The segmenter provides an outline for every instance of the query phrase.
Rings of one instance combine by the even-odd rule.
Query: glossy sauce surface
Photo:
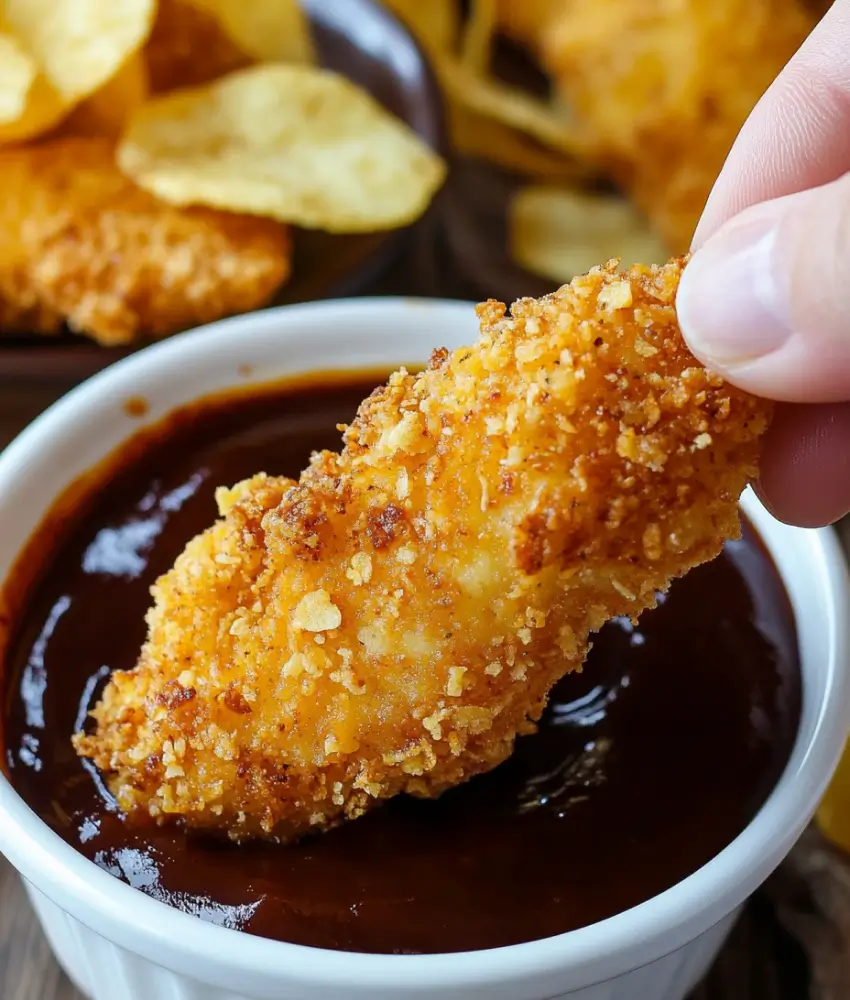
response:
[[[171,565],[187,540],[214,520],[213,489],[257,472],[297,475],[314,448],[339,446],[338,422],[349,420],[374,380],[271,390],[252,398],[220,399],[176,415],[143,455],[135,455],[63,528],[45,540],[43,576],[26,602],[3,669],[4,765],[15,786],[35,811],[68,842],[103,868],[150,895],[210,921],[272,938],[328,948],[397,953],[454,951],[499,946],[557,934],[615,914],[671,886],[704,864],[744,828],[766,798],[788,759],[799,722],[800,688],[793,615],[775,569],[751,528],[717,560],[676,583],[657,609],[644,615],[638,627],[619,620],[602,629],[583,673],[568,677],[555,689],[538,734],[519,740],[514,756],[497,770],[433,801],[395,800],[360,820],[292,847],[261,845],[234,847],[166,828],[132,829],[114,812],[97,772],[76,757],[69,743],[113,668],[132,668],[142,642],[149,585]]]

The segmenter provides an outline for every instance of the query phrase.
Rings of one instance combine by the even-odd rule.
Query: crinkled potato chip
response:
[[[437,60],[437,69],[450,105],[457,105],[529,135],[545,146],[563,153],[583,156],[583,144],[572,116],[562,106],[541,100],[496,80],[482,76],[471,71],[458,60],[447,55]]]
[[[190,0],[193,5],[215,17],[232,40],[246,55],[259,62],[315,63],[316,58],[307,20],[297,0]]]
[[[9,28],[25,49],[35,60],[44,76],[66,106],[76,103],[95,91],[115,75],[123,64],[143,45],[151,29],[157,0],[4,0],[3,13]]]
[[[149,93],[148,75],[145,61],[141,53],[136,53],[109,82],[75,108],[61,126],[61,133],[65,135],[118,137],[133,112],[143,104]]]
[[[585,272],[597,261],[620,256],[624,267],[636,262],[663,263],[668,257],[667,250],[645,220],[629,202],[619,198],[560,188],[531,186],[520,190],[511,203],[509,214],[509,247],[512,258],[525,269],[542,277],[564,283]]]
[[[141,186],[171,204],[197,204],[266,216],[305,227],[340,233],[375,231],[407,225],[423,213],[445,176],[445,164],[422,140],[365,92],[345,78],[331,72],[303,66],[271,64],[246,69],[207,86],[154,98],[134,114],[118,150],[118,165]]]
[[[205,84],[231,72],[251,65],[252,61],[233,41],[216,18],[188,0],[160,0],[152,31],[143,51],[148,73],[150,92],[156,94],[174,89]]]
[[[429,54],[454,52],[460,28],[459,7],[455,0],[383,0],[385,6],[399,18]]]
[[[478,74],[485,74],[489,71],[497,17],[497,0],[472,0],[467,22],[464,29],[461,45],[461,60],[468,69]]]

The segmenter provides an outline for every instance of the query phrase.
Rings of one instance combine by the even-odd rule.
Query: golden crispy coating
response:
[[[152,93],[159,93],[182,87],[196,86],[207,83],[228,73],[249,66],[252,61],[228,36],[214,17],[188,0],[159,0],[156,19],[144,51]]]
[[[710,190],[740,129],[755,104],[813,27],[817,17],[798,0],[595,0],[560,0],[538,35],[538,48],[544,63],[583,126],[596,162],[631,194],[675,252],[686,251]]]
[[[28,259],[16,253],[14,258],[7,258],[2,255],[7,249],[0,234],[0,333],[23,333],[34,332],[48,334],[60,332],[65,320],[57,311],[46,304],[31,280]]]
[[[263,305],[289,274],[291,251],[289,229],[273,221],[205,209],[181,209],[166,205],[135,186],[115,167],[112,142],[97,138],[67,138],[0,152],[0,322],[5,329],[53,333],[65,321],[76,331],[90,335],[103,344],[125,343],[139,336],[154,337]]]
[[[695,362],[680,337],[673,306],[682,261],[659,268],[637,267],[618,275],[614,261],[541,300],[520,300],[509,318],[502,303],[480,305],[481,336],[473,347],[435,353],[430,369],[416,376],[400,371],[362,405],[341,453],[317,453],[299,482],[260,475],[218,495],[222,520],[189,543],[173,569],[154,586],[147,641],[135,671],[115,674],[95,712],[96,733],[76,738],[76,748],[106,772],[121,807],[130,813],[226,830],[235,838],[265,834],[290,838],[359,814],[399,791],[427,797],[495,766],[510,754],[517,734],[532,732],[554,681],[583,663],[590,633],[614,615],[638,615],[673,578],[713,556],[739,531],[737,499],[754,468],[770,406],[726,385]]]

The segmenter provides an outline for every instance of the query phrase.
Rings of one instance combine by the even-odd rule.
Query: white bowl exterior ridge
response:
[[[840,755],[848,725],[848,607],[850,594],[843,556],[832,531],[803,531],[778,524],[748,492],[743,505],[777,562],[796,612],[804,680],[803,722],[791,761],[770,799],[744,833],[702,869],[661,895],[609,920],[554,938],[486,952],[429,956],[382,956],[323,951],[269,941],[205,923],[142,894],[95,867],[43,824],[0,775],[0,848],[29,881],[29,892],[57,956],[85,993],[98,1000],[454,1000],[682,1000],[708,968],[746,898],[779,863],[807,824]],[[141,425],[123,409],[128,397],[143,396],[150,406],[145,422],[157,421],[178,405],[229,387],[318,371],[386,368],[425,361],[432,347],[457,346],[475,339],[476,321],[471,305],[436,301],[369,299],[285,307],[230,320],[159,344],[106,370],[58,402],[0,456],[0,580],[6,576],[18,552],[62,488],[117,447]]]
[[[515,1000],[517,994],[513,985],[491,985],[463,994],[446,991],[436,994],[427,981],[388,994],[343,987],[306,993],[275,990],[271,992],[236,993],[172,971],[154,963],[92,931],[28,884],[27,892],[55,955],[78,989],[92,1000],[261,1000],[300,1000],[308,995],[312,1000],[366,1000],[374,996],[405,1000],[418,1000],[439,995],[446,1000],[461,996],[483,1000]],[[689,944],[647,965],[607,981],[566,993],[546,994],[545,1000],[677,1000],[682,1000],[697,986],[711,966],[739,914],[736,910]]]

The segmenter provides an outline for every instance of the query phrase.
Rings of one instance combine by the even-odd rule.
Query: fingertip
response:
[[[757,492],[767,509],[778,519],[786,523],[806,528],[814,528],[832,524],[850,512],[850,403],[812,405],[781,404],[764,439],[759,481],[756,485]]]
[[[764,397],[796,403],[826,403],[850,399],[850,353],[847,342],[847,317],[850,306],[850,259],[845,251],[850,230],[850,174],[828,185],[753,206],[723,226],[693,255],[683,274],[676,303],[682,333],[696,358],[738,387]]]

